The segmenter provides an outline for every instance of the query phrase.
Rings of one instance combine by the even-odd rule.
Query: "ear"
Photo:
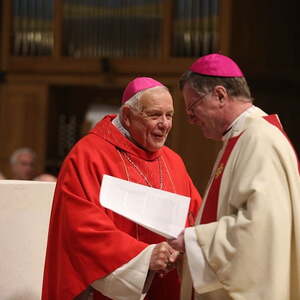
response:
[[[130,107],[129,107],[125,105],[122,110],[122,121],[123,125],[127,130],[130,126],[131,122],[131,112]]]
[[[215,86],[214,90],[217,97],[221,105],[224,105],[224,103],[227,97],[227,92],[226,88],[220,85],[216,86]]]

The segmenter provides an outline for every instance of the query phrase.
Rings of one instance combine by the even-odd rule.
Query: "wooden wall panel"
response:
[[[251,1],[235,1],[232,7],[232,18],[230,55],[235,59],[241,67],[249,83],[252,94],[255,99],[255,104],[263,109],[268,113],[277,113],[283,124],[299,155],[300,153],[300,138],[299,134],[300,120],[300,104],[298,92],[300,81],[299,73],[300,65],[300,60],[298,52],[300,41],[299,37],[300,31],[299,23],[297,15],[298,11],[296,7],[299,1],[293,0],[286,2],[278,0],[270,0],[264,1],[255,0]],[[245,20],[245,11],[248,17]]]
[[[40,85],[5,84],[1,86],[0,119],[0,138],[1,150],[0,155],[1,171],[8,177],[10,177],[9,158],[12,152],[18,148],[23,147],[31,147],[37,154],[37,171],[39,172],[43,170],[44,159],[46,143],[45,138],[47,119],[47,104],[48,90],[46,86]]]
[[[237,59],[246,75],[264,76],[286,78],[288,71],[300,69],[300,61],[298,51],[300,44],[299,36],[300,32],[298,17],[298,8],[297,10],[298,1],[292,0],[285,2],[278,0],[269,0],[265,1],[255,0],[250,1],[234,1],[232,8],[231,42],[228,54]]]

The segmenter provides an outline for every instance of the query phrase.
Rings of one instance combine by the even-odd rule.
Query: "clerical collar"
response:
[[[132,140],[131,136],[128,130],[125,129],[122,124],[120,120],[119,115],[118,115],[112,120],[112,124],[120,131],[120,133],[126,137],[130,140]]]
[[[232,128],[233,127],[229,127],[228,129],[223,132],[222,136],[225,136]]]
[[[223,140],[231,130],[235,128],[237,124],[241,123],[246,117],[247,116],[252,113],[252,111],[256,110],[257,108],[257,107],[253,105],[250,107],[237,117],[229,126],[225,131],[223,134]]]

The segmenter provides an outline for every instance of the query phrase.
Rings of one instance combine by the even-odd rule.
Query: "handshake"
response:
[[[184,232],[181,232],[177,239],[166,240],[168,242],[162,242],[156,245],[152,253],[150,261],[149,269],[153,271],[157,271],[168,272],[174,268],[177,260],[180,255],[185,252],[184,239]]]

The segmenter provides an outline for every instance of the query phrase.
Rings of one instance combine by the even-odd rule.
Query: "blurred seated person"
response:
[[[41,181],[56,182],[57,178],[53,175],[48,173],[43,173],[39,175],[34,178],[35,181]]]
[[[6,179],[2,173],[0,171],[0,180]]]
[[[20,148],[14,151],[11,156],[10,159],[11,172],[12,174],[12,179],[19,180],[32,180],[35,176],[35,167],[36,155],[34,151],[32,149],[24,147],[25,148]]]

